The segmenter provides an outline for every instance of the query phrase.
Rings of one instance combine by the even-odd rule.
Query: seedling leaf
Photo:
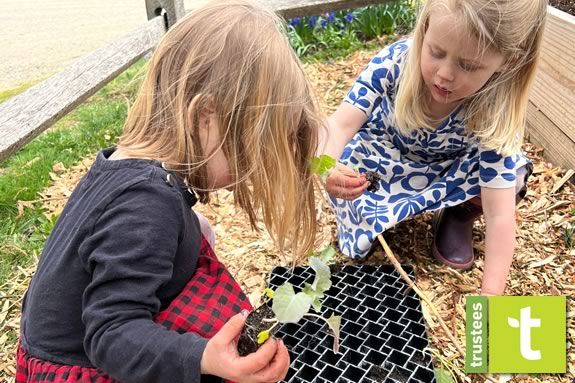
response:
[[[315,256],[321,260],[327,265],[329,264],[334,260],[336,253],[335,249],[331,246],[327,246],[327,247],[320,251],[315,254]]]
[[[325,321],[329,324],[328,325],[333,332],[334,336],[333,351],[334,353],[338,353],[339,347],[340,325],[341,325],[341,316],[336,316],[332,314],[332,316]]]
[[[297,323],[309,310],[311,306],[312,300],[310,296],[303,292],[295,294],[293,287],[290,283],[285,283],[275,290],[272,309],[279,321],[283,323]]]
[[[315,297],[312,302],[312,306],[316,312],[320,313],[322,307],[321,298],[317,297]]]
[[[323,292],[315,290],[311,284],[307,283],[305,283],[302,292],[310,296],[310,298],[314,299],[317,298],[322,299],[324,296]]]
[[[310,265],[315,272],[315,278],[312,284],[312,288],[317,292],[322,293],[326,291],[330,288],[332,284],[331,279],[331,273],[329,268],[320,258],[316,257],[310,257]]]
[[[435,370],[435,374],[437,382],[438,383],[455,383],[454,379],[448,371],[442,368],[438,368],[436,369]]]
[[[259,346],[260,345],[262,344],[269,338],[270,334],[270,330],[264,330],[259,333],[258,336],[257,341]]]
[[[310,170],[314,173],[323,178],[327,176],[329,172],[336,164],[336,160],[332,157],[328,155],[323,154],[318,157],[311,158],[310,166]]]

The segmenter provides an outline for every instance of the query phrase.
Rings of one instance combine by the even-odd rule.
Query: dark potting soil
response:
[[[238,351],[240,356],[245,356],[251,353],[256,352],[260,345],[257,342],[258,334],[262,331],[269,329],[273,324],[262,319],[271,319],[275,317],[271,307],[266,304],[264,304],[249,314],[247,318],[243,329],[238,341]],[[271,331],[274,334],[278,326]]]
[[[369,171],[367,171],[363,174],[365,174],[366,178],[370,183],[369,187],[367,189],[368,191],[373,192],[377,191],[379,188],[379,184],[382,178],[381,177],[377,172]]]
[[[549,3],[552,6],[572,15],[575,15],[575,0],[550,0]]]

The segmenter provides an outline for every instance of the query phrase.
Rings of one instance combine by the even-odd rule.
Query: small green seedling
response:
[[[325,182],[330,172],[336,165],[337,161],[332,157],[324,154],[313,158],[310,163],[310,170],[315,174],[322,178],[323,181]],[[379,185],[383,178],[380,174],[374,171],[367,171],[362,173],[370,184],[367,189],[367,190],[371,192],[375,192],[379,189]],[[360,165],[356,165],[353,169],[359,173]]]
[[[310,170],[315,174],[319,176],[325,180],[329,174],[330,170],[332,170],[336,165],[336,160],[332,157],[328,155],[323,154],[319,156],[311,159],[310,166]]]
[[[334,338],[333,351],[337,354],[339,347],[339,337],[341,317],[333,315],[327,319],[319,315],[315,314],[309,312],[312,307],[317,313],[321,312],[321,302],[324,297],[324,293],[332,286],[331,273],[328,264],[335,256],[335,250],[329,247],[310,257],[309,262],[311,267],[315,272],[315,277],[312,284],[306,283],[302,291],[296,294],[294,290],[293,285],[287,282],[280,286],[274,291],[268,288],[265,290],[266,296],[272,300],[272,308],[275,318],[270,320],[271,326],[258,334],[258,344],[262,344],[269,338],[270,334],[274,327],[281,323],[297,323],[305,316],[318,318],[325,321],[333,332]]]

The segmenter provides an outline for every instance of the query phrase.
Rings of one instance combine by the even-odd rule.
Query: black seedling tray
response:
[[[315,318],[305,318],[297,324],[286,324],[281,327],[276,336],[282,338],[290,352],[291,364],[285,382],[294,383],[306,382],[313,383],[373,383],[377,382],[394,383],[427,383],[436,382],[430,354],[422,350],[429,345],[419,298],[407,285],[391,265],[374,266],[362,265],[358,266],[346,266],[332,272],[332,286],[323,300],[322,315],[327,318],[333,314],[342,316],[339,354],[332,351],[333,338],[325,322]],[[290,269],[277,267],[273,270],[270,279],[270,286],[273,290],[288,280],[298,292],[303,287],[305,282],[312,283],[314,275],[312,268],[297,267],[292,274]],[[413,279],[414,275],[412,266],[403,266]]]

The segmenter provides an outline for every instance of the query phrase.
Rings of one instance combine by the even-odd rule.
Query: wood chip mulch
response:
[[[493,380],[503,382],[569,382],[575,378],[575,265],[573,261],[575,247],[568,248],[565,233],[567,228],[575,225],[575,186],[565,180],[567,172],[545,161],[542,156],[543,150],[526,143],[525,149],[535,165],[535,171],[529,182],[529,191],[525,200],[519,204],[517,218],[518,230],[516,254],[506,293],[510,295],[564,295],[568,297],[567,331],[568,373],[563,375],[533,375],[495,376]],[[427,294],[461,344],[465,346],[465,296],[477,293],[481,282],[483,263],[483,222],[476,223],[475,248],[480,255],[472,270],[461,272],[437,264],[430,255],[431,233],[431,214],[424,214],[399,224],[384,235],[399,261],[415,265],[418,286]],[[245,215],[234,206],[232,195],[226,191],[216,192],[211,206],[198,206],[198,210],[210,220],[217,235],[216,252],[245,290],[253,304],[257,305],[265,287],[267,274],[276,266],[287,266],[293,263],[290,254],[279,255],[266,232],[257,233],[251,230]],[[0,297],[3,303],[0,313],[0,381],[14,382],[14,358],[21,300],[35,268],[25,269],[15,270],[13,279],[0,288]],[[306,65],[306,69],[327,113],[335,110],[354,80],[376,52],[358,52],[347,59],[330,63]],[[48,215],[59,214],[74,186],[93,161],[93,156],[68,169],[56,164],[53,176],[54,184],[38,196]],[[484,382],[485,376],[463,374],[464,360],[430,313],[429,309],[423,305],[432,350],[441,357],[436,358],[436,367],[440,367],[440,360],[454,367],[460,381],[471,382]],[[335,244],[336,235],[335,222],[326,200],[318,193],[317,198],[320,227],[318,234],[318,249],[330,243]],[[380,248],[366,261],[356,263],[387,263],[386,257]],[[338,262],[353,263],[339,254]],[[23,201],[20,208],[25,209],[31,202]]]

